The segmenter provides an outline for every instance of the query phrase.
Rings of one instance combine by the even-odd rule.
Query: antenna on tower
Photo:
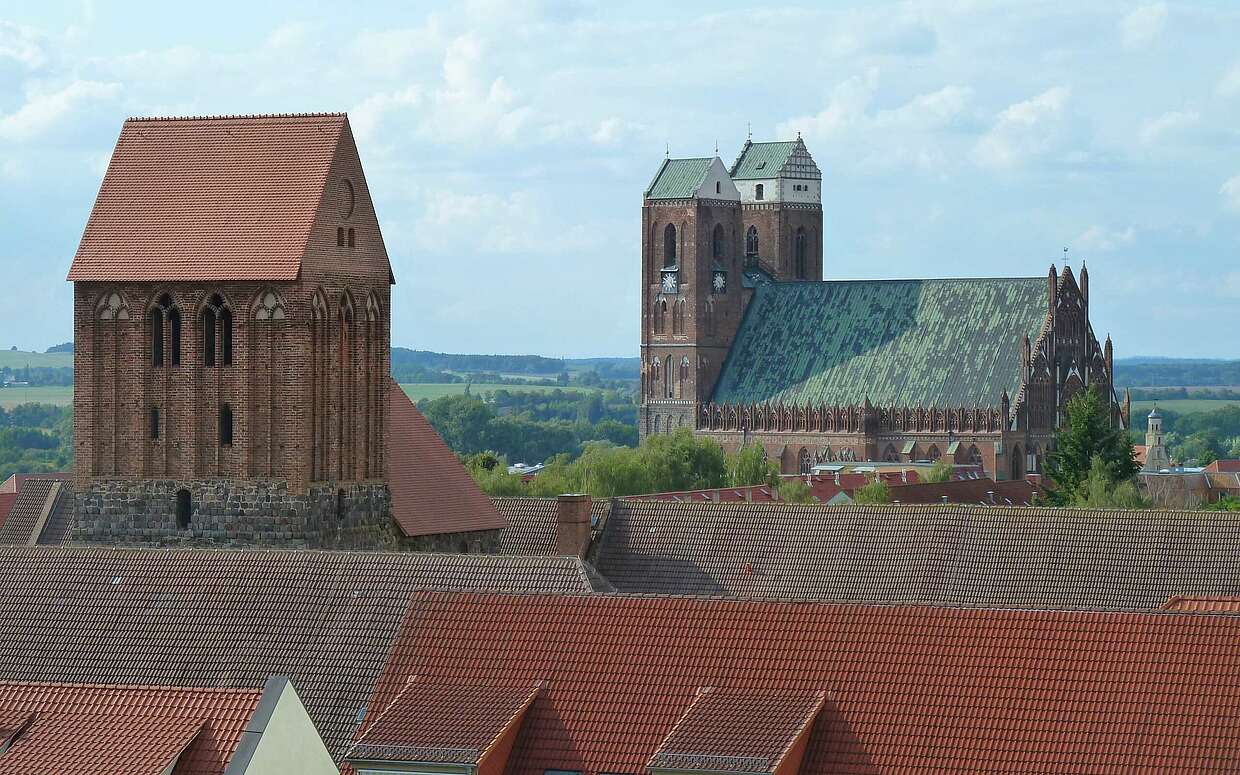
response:
[[[665,144],[665,159],[670,158],[670,143]]]
[[[719,150],[718,140],[716,138],[715,145],[715,153],[717,157]]]
[[[752,129],[751,122],[747,121],[747,139],[752,142]]]

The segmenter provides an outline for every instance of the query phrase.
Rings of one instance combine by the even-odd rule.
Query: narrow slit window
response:
[[[164,364],[164,314],[162,309],[156,308],[150,311],[150,330],[152,349],[152,366],[161,368]]]
[[[219,444],[223,447],[231,446],[233,442],[233,416],[231,408],[227,403],[220,406],[219,417]]]
[[[203,313],[203,366],[211,367],[215,366],[216,360],[216,310],[209,306]]]
[[[344,247],[345,243],[345,231],[343,227],[338,227],[336,231],[336,243],[338,247]]]
[[[150,410],[150,440],[160,440],[160,411],[158,407],[152,407]]]
[[[176,498],[176,517],[177,527],[182,530],[189,529],[192,511],[192,502],[190,492],[185,489],[177,491]]]
[[[354,228],[348,228],[348,247],[352,248],[356,246],[356,233]]]
[[[227,308],[220,310],[221,332],[221,359],[224,366],[232,365],[232,318],[231,311]]]

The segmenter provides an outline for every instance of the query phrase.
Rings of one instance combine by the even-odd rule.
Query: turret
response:
[[[1083,301],[1088,309],[1089,295],[1089,286],[1088,271],[1083,261],[1079,279],[1079,286]]]
[[[1056,306],[1057,286],[1057,275],[1056,266],[1052,264],[1048,272],[1048,308],[1053,312]]]

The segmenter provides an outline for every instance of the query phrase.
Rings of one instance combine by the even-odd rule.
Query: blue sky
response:
[[[0,10],[0,277],[0,346],[42,349],[71,336],[71,287],[63,280],[121,123],[126,116],[348,110],[398,281],[393,297],[393,343],[422,349],[577,356],[637,354],[640,196],[669,144],[674,156],[720,155],[730,163],[751,124],[755,139],[790,138],[800,130],[824,174],[825,272],[831,278],[1042,275],[1067,245],[1074,271],[1084,258],[1091,269],[1091,315],[1098,335],[1113,334],[1117,355],[1240,356],[1235,326],[1240,294],[1240,3],[934,1],[894,3],[587,3],[568,0],[484,0],[443,4],[173,3],[41,4],[1,0]]]

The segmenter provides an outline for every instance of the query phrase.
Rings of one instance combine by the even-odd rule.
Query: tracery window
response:
[[[128,306],[123,297],[117,292],[112,292],[101,299],[96,308],[96,313],[99,320],[109,321],[128,320],[130,316]]]
[[[267,291],[262,294],[255,308],[254,319],[262,321],[286,319],[286,309],[283,301],[274,291]]]
[[[232,365],[232,312],[220,294],[213,294],[202,312],[203,334],[203,365],[212,368],[218,363],[224,366]]]
[[[759,254],[759,240],[758,231],[755,226],[751,225],[746,232],[746,247],[745,252],[747,257],[757,257]]]
[[[677,262],[676,228],[673,224],[669,224],[665,227],[664,234],[664,247],[663,264],[664,268],[671,268],[676,266]]]

